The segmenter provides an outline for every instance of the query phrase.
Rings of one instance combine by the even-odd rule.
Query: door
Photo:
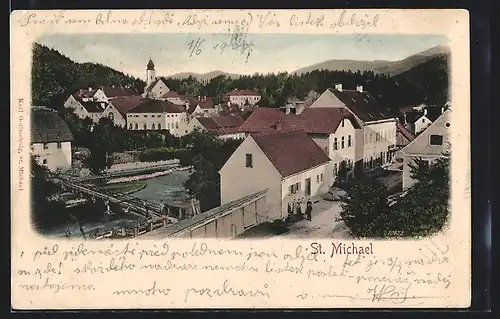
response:
[[[311,178],[307,178],[305,181],[305,194],[306,196],[310,196],[311,194]]]

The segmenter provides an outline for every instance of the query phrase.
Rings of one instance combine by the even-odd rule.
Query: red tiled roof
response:
[[[377,101],[370,93],[366,91],[360,92],[356,90],[345,90],[339,91],[335,89],[328,89],[357,116],[364,122],[375,121],[389,118],[396,117],[393,113],[383,108],[379,105]]]
[[[217,135],[221,135],[239,133],[238,129],[244,122],[243,118],[236,116],[213,116],[211,117],[198,117],[196,118],[205,129],[210,132],[216,133]]]
[[[127,113],[180,113],[185,112],[184,106],[174,104],[168,101],[157,100],[149,99],[145,99],[136,106],[128,110]]]
[[[396,122],[397,130],[409,141],[413,141],[415,137],[402,123],[398,122]]]
[[[269,108],[257,108],[249,117],[240,128],[240,131],[249,133],[266,132],[281,130],[287,131],[292,130],[302,130],[307,133],[312,134],[327,134],[334,133],[343,119],[348,119],[355,128],[359,128],[358,124],[355,120],[350,112],[339,108],[309,108],[304,110],[301,114],[297,115],[290,114],[286,115],[277,109]]]
[[[329,162],[330,160],[320,147],[303,131],[295,131],[281,132],[277,132],[257,134],[258,135],[251,134],[252,137],[268,158],[280,173],[282,177],[287,177],[296,174]]]
[[[244,89],[246,90],[234,90],[226,94],[226,96],[259,96],[259,94],[252,90]]]
[[[128,96],[118,97],[114,99],[110,102],[122,115],[124,114],[131,109],[139,105],[146,100],[139,95],[135,96]]]

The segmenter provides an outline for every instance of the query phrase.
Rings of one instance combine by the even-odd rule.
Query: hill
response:
[[[361,72],[372,71],[379,74],[384,74],[392,76],[402,73],[420,64],[430,60],[436,57],[450,54],[450,49],[446,46],[437,46],[430,49],[418,53],[398,61],[388,61],[380,60],[370,61],[348,60],[337,60],[333,59],[302,68],[290,73],[299,75],[316,70],[342,71],[346,71],[350,70],[354,72],[359,70]]]
[[[346,60],[337,60],[333,59],[326,61],[322,62],[309,66],[301,68],[291,73],[292,74],[300,75],[306,73],[316,70],[344,71],[358,71],[362,72],[369,71],[374,71],[378,69],[386,66],[392,62],[380,60],[376,61],[368,61]]]
[[[392,76],[400,74],[413,68],[421,64],[433,59],[437,57],[449,56],[451,52],[448,46],[437,46],[422,52],[415,54],[404,59],[399,61],[392,62],[385,66],[378,67],[378,68],[374,70],[378,73],[383,73]]]
[[[212,71],[207,73],[199,74],[201,73],[196,73],[188,72],[178,73],[168,76],[164,76],[164,78],[181,79],[186,79],[190,77],[192,77],[201,82],[208,81],[209,81],[214,78],[222,75],[227,77],[230,78],[237,78],[241,76],[242,75],[228,73],[218,70],[214,71]]]
[[[62,105],[69,95],[75,93],[78,89],[86,87],[109,86],[120,86],[124,87],[131,86],[142,93],[145,83],[141,80],[125,74],[103,65],[94,63],[77,63],[71,60],[57,51],[46,46],[35,43],[33,46],[32,69],[32,105],[41,105],[51,107],[55,109],[61,109]]]

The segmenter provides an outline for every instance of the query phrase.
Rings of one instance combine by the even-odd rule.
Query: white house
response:
[[[143,101],[139,104],[126,112],[127,126],[128,130],[148,130],[152,131],[167,130],[174,135],[179,136],[183,135],[184,129],[187,124],[187,114],[185,110],[182,106],[174,104],[168,101],[148,99]]]
[[[119,97],[115,98],[111,101],[109,103],[107,107],[103,112],[102,117],[106,117],[112,120],[116,126],[126,127],[127,122],[127,118],[126,113],[131,109],[138,106],[146,100],[142,98],[139,94],[138,96],[131,96]]]
[[[240,128],[240,132],[251,133],[257,133],[277,131],[300,130],[304,131],[329,157],[331,161],[328,173],[328,180],[333,181],[338,176],[345,178],[349,178],[354,175],[355,155],[358,131],[361,131],[361,127],[352,114],[346,110],[340,108],[322,107],[308,108],[298,115],[286,115],[276,109],[268,108],[257,108],[254,111]]]
[[[172,90],[170,90],[166,93],[164,94],[159,98],[162,100],[166,100],[174,104],[179,105],[185,105],[185,100],[184,96],[183,96],[177,92]]]
[[[188,123],[185,129],[185,134],[188,134],[197,129],[215,134],[219,139],[227,140],[228,139],[241,139],[245,138],[245,134],[239,131],[240,126],[245,122],[244,119],[239,116],[203,116],[201,117],[193,117]]]
[[[74,138],[68,126],[65,122],[55,111],[44,108],[32,108],[31,121],[31,153],[40,165],[46,166],[51,171],[71,169],[72,161],[71,145]]]
[[[161,78],[156,78],[155,66],[152,60],[150,59],[147,65],[146,72],[146,84],[143,95],[141,95],[145,98],[154,99],[159,99],[165,94],[171,90],[168,87]]]
[[[220,170],[221,204],[227,203],[253,193],[267,189],[267,198],[268,214],[263,217],[269,220],[283,219],[287,217],[289,205],[301,203],[303,212],[308,199],[322,195],[328,191],[330,184],[325,178],[330,160],[327,156],[307,134],[301,131],[278,131],[253,135],[249,135],[235,151]]]
[[[89,118],[95,123],[97,123],[101,117],[108,104],[107,102],[101,102],[88,100],[84,101],[75,99],[73,95],[71,95],[64,104],[67,109],[73,109],[74,114],[81,119]]]
[[[403,116],[404,120],[405,127],[411,132],[415,135],[420,133],[424,130],[442,114],[448,108],[444,107],[429,106],[425,106],[425,107],[417,111],[405,112]]]
[[[414,161],[415,158],[420,158],[427,161],[430,164],[438,158],[443,157],[443,153],[451,150],[451,110],[446,110],[443,114],[438,117],[432,124],[407,145],[402,149],[403,161],[403,190],[407,189],[413,185],[416,181],[411,178],[411,170],[410,166]]]
[[[225,95],[225,97],[231,104],[235,104],[240,106],[244,106],[247,105],[252,106],[259,102],[261,98],[261,95],[252,90],[233,90]]]
[[[87,102],[85,101],[107,102],[113,99],[118,97],[138,95],[132,88],[114,87],[102,86],[95,88],[90,87],[85,89],[81,89],[76,93],[72,96],[77,100]]]
[[[383,165],[390,161],[396,149],[396,126],[397,118],[388,110],[380,106],[373,96],[364,90],[362,86],[358,85],[355,90],[347,90],[343,89],[341,84],[337,84],[334,89],[327,89],[309,108],[320,108],[324,107],[341,108],[346,109],[354,115],[362,130],[356,130],[355,162],[357,167],[362,167],[366,170],[372,169],[378,166]]]

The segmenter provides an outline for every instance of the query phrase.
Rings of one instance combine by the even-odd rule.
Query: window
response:
[[[336,137],[334,139],[333,149],[336,150],[338,149],[338,141]]]
[[[448,121],[445,125],[446,128],[449,128],[451,125]]]
[[[159,122],[158,126],[158,130],[161,130],[161,124]]]
[[[61,142],[57,142],[57,148],[60,149],[62,148],[62,143]]]
[[[111,112],[108,114],[108,118],[113,121],[114,119],[114,114],[115,113]]]
[[[43,143],[43,149],[48,149],[48,143]]]
[[[344,127],[344,119],[342,119],[342,121],[341,124],[342,122],[341,126]]]
[[[253,158],[252,154],[246,154],[246,167],[252,168],[253,166]]]
[[[422,119],[422,123],[425,123],[425,119]]]
[[[151,126],[151,129],[154,130],[155,129],[155,125],[154,122]]]
[[[352,146],[352,142],[351,135],[349,135],[348,138],[348,147],[351,147]]]
[[[161,114],[156,116],[159,118],[161,117]]]
[[[321,173],[320,176],[320,181],[323,181],[323,173]]]
[[[370,143],[374,142],[373,141],[373,133],[370,133]]]
[[[135,123],[135,130],[138,130],[138,125],[139,124]]]
[[[176,126],[175,126],[177,130],[179,128],[179,124],[180,123],[176,122]]]
[[[129,125],[129,129],[132,130],[133,129],[133,125],[131,122]]]
[[[48,162],[47,159],[43,159],[42,163],[45,164],[49,163]]]
[[[290,195],[295,194],[300,191],[300,182],[289,186],[289,193]]]
[[[430,135],[430,145],[433,146],[438,146],[443,145],[443,136],[441,135]]]
[[[341,139],[341,148],[343,149],[345,146],[344,140],[344,136],[342,136]]]
[[[143,129],[146,130],[147,130],[147,126],[145,122],[143,125]]]
[[[334,170],[334,175],[337,175],[338,173],[338,167],[337,163],[334,163],[334,168],[333,172]]]
[[[146,118],[149,116],[145,115],[143,116]]]
[[[380,141],[380,132],[377,132],[376,135],[376,141]]]

